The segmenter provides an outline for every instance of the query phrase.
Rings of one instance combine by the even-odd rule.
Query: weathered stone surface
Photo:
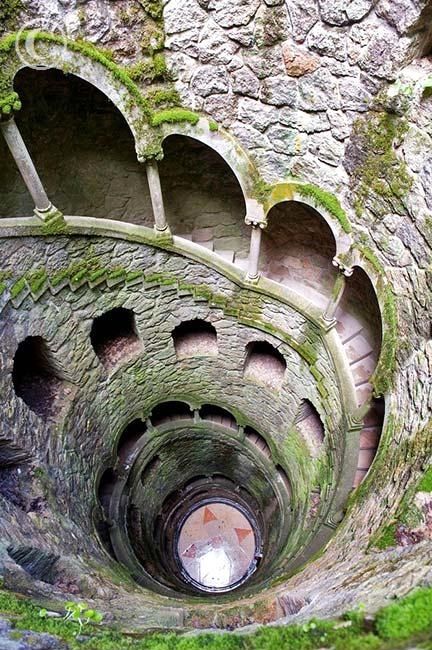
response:
[[[260,0],[218,0],[215,4],[214,18],[218,24],[226,28],[236,26],[247,25],[253,18],[260,4]]]
[[[432,159],[426,158],[423,166],[421,170],[420,175],[425,194],[426,201],[429,209],[432,210]]]
[[[260,97],[264,103],[276,106],[282,106],[284,105],[295,106],[297,99],[297,85],[295,81],[290,80],[283,76],[276,76],[262,81]]]
[[[344,145],[340,142],[336,141],[330,134],[316,134],[310,141],[309,148],[312,153],[318,157],[318,159],[329,165],[337,167],[340,163],[344,154]]]
[[[410,0],[383,0],[377,6],[377,14],[385,19],[388,23],[396,28],[399,34],[403,35],[420,28],[425,27],[424,20],[430,17],[430,12],[425,12],[425,17],[422,17],[422,11],[427,5],[427,0],[421,0],[417,3]]]
[[[170,0],[164,7],[164,20],[165,30],[168,35],[190,30],[192,27],[196,29],[205,24],[206,19],[206,14],[198,5],[194,0],[185,0],[181,5],[174,0]]]
[[[319,67],[320,63],[318,57],[310,54],[302,48],[297,46],[292,43],[285,43],[283,46],[283,57],[286,70],[289,76],[299,77],[314,71]]]
[[[250,125],[259,131],[264,132],[269,125],[277,122],[278,117],[273,107],[253,99],[244,98],[239,101],[238,118],[243,122]]]
[[[319,7],[321,16],[323,21],[331,25],[336,25],[340,26],[347,23],[348,19],[346,15],[346,5],[347,3],[343,0],[334,0],[333,2],[328,0],[318,0]]]
[[[347,45],[344,35],[322,25],[317,24],[309,33],[306,41],[309,49],[321,55],[325,55],[329,57],[334,58],[340,61],[344,61],[347,55],[346,50]]]
[[[288,17],[285,7],[268,7],[264,3],[257,12],[254,23],[255,27],[254,32],[254,39],[258,47],[270,46],[275,44],[287,37],[288,29]]]
[[[360,68],[371,74],[381,78],[392,80],[395,78],[397,69],[402,63],[407,54],[410,43],[408,39],[399,39],[396,33],[389,28],[384,28],[379,32],[375,32],[370,41],[365,52],[359,62]]]
[[[244,67],[234,73],[232,79],[232,88],[234,93],[247,97],[251,97],[257,99],[259,95],[260,83],[256,76],[248,68]]]
[[[229,89],[229,81],[225,66],[217,66],[209,65],[198,69],[191,81],[192,89],[198,94],[204,97],[215,94],[227,93]]]
[[[307,603],[296,616],[298,620],[339,611],[363,601],[371,608],[422,580],[431,581],[430,546],[427,541],[411,549],[364,553],[371,534],[390,519],[403,491],[419,476],[431,453],[420,432],[430,418],[430,331],[430,279],[427,273],[431,246],[430,213],[432,208],[430,155],[431,119],[430,99],[417,100],[417,87],[405,118],[417,127],[396,152],[413,177],[413,189],[398,201],[397,213],[390,198],[381,199],[379,210],[369,194],[356,209],[349,174],[364,163],[368,152],[351,138],[346,149],[345,170],[339,161],[359,113],[376,108],[375,99],[419,52],[429,18],[423,0],[329,2],[310,0],[264,0],[269,12],[258,2],[231,2],[215,0],[169,0],[164,7],[169,65],[176,69],[177,86],[184,104],[209,113],[229,129],[250,152],[264,180],[280,182],[292,175],[334,191],[350,215],[356,241],[364,241],[384,266],[397,299],[398,329],[401,340],[395,389],[386,397],[388,416],[396,418],[395,430],[389,433],[385,464],[370,476],[373,489],[356,505],[324,556],[280,589],[280,596]],[[70,135],[50,123],[46,140],[59,142],[57,154],[37,146],[37,168],[67,211],[152,225],[152,213],[143,170],[134,167],[133,142],[120,136],[114,146],[105,140],[85,138],[83,119],[74,131],[71,119],[64,120]],[[65,299],[66,288],[54,307],[46,304],[43,311],[24,300],[16,326],[2,330],[2,345],[9,346],[2,363],[9,375],[13,342],[27,335],[30,323],[50,336],[61,358],[77,369],[76,380],[88,396],[89,416],[83,436],[64,450],[50,436],[49,427],[42,424],[9,394],[7,416],[23,423],[28,445],[63,454],[66,480],[58,479],[58,506],[63,516],[68,509],[64,484],[90,498],[90,487],[82,484],[84,465],[76,466],[70,460],[81,443],[84,449],[91,428],[100,427],[100,445],[109,426],[118,422],[115,408],[103,422],[96,422],[105,394],[92,394],[93,380],[104,382],[89,346],[76,344],[83,332],[86,339],[93,307],[103,311],[112,299],[100,289],[93,293],[84,288]],[[177,143],[175,162],[167,157],[160,165],[169,218],[179,215],[178,228],[192,229],[198,239],[213,235],[225,245],[242,245],[247,258],[249,230],[243,237],[244,206],[231,189],[224,193],[229,208],[218,199],[221,192],[204,173],[199,183],[187,169],[194,154]],[[49,30],[56,23],[68,25],[71,33],[112,49],[118,62],[129,63],[138,60],[144,18],[125,1],[69,3],[28,0],[29,15]],[[21,542],[32,539],[53,552],[60,538],[71,553],[76,552],[76,540],[83,538],[77,525],[42,512],[27,513],[19,503],[12,503],[0,525],[8,536],[14,525]],[[156,291],[140,288],[140,297],[119,290],[118,301],[135,306],[146,331],[167,327],[167,313],[183,319],[197,304],[191,302],[183,309],[169,311],[173,303]],[[104,265],[112,258],[137,268],[163,267],[162,261],[177,274],[187,273],[185,259],[165,260],[160,251],[152,254],[110,242],[99,249]],[[287,78],[279,38],[288,36],[320,62],[320,68],[299,77],[297,94]],[[0,186],[9,188],[0,201],[4,216],[31,214],[33,207],[15,171],[8,165],[0,170]],[[38,253],[36,264],[50,264],[59,269],[71,253],[55,238]],[[10,263],[19,267],[36,253],[33,240],[9,243]],[[264,308],[271,322],[290,323],[297,334],[304,335],[305,323],[269,304]],[[117,616],[144,609],[141,602],[117,593],[110,602]],[[16,569],[7,573],[8,582],[49,595],[52,585],[34,585],[31,579]],[[129,374],[124,385],[112,387],[119,412],[137,389]],[[195,276],[201,283],[218,285],[222,293],[229,294],[230,286],[203,266]],[[412,65],[414,84],[431,73],[426,59]],[[153,355],[169,363],[168,346],[148,340]],[[120,132],[104,109],[99,115],[103,131]],[[82,403],[74,421],[66,423],[69,431],[78,431],[85,420]],[[22,129],[29,144],[39,121],[23,121]],[[201,171],[215,164],[214,159],[199,158]],[[279,25],[271,16],[282,16],[286,8],[290,20]],[[189,377],[191,391],[197,391],[204,377],[196,381]],[[171,173],[174,164],[186,168],[183,176]],[[166,372],[166,386],[182,384]],[[3,425],[7,434],[19,435],[10,422]],[[66,158],[72,138],[75,158]],[[145,376],[153,387],[157,370]],[[221,327],[230,330],[230,322],[220,317]],[[2,161],[10,160],[0,143]],[[130,12],[127,25],[120,17]],[[298,59],[289,65],[298,70]],[[227,357],[236,346],[228,345]],[[79,11],[87,16],[81,24]],[[78,503],[77,519],[83,514]]]
[[[275,150],[281,153],[294,155],[293,154],[299,153],[302,147],[302,140],[300,135],[298,135],[296,131],[279,125],[272,125],[266,130],[266,135]]]
[[[228,127],[233,120],[233,116],[237,114],[238,99],[235,95],[229,94],[214,94],[207,98],[204,104],[204,110],[212,116],[223,126]]]
[[[325,111],[328,107],[336,110],[341,107],[342,101],[341,96],[340,98],[338,81],[324,70],[318,69],[318,70],[298,80],[298,107],[303,110],[310,111]]]
[[[303,42],[313,26],[317,24],[319,20],[318,7],[316,0],[306,0],[300,3],[295,0],[287,0],[287,7],[292,27],[292,31],[293,37],[296,41]]]
[[[278,43],[278,45],[271,47],[265,49],[266,55],[264,59],[256,49],[252,50],[246,50],[244,53],[244,59],[245,63],[259,79],[263,79],[274,76],[279,75],[284,71],[281,46]]]
[[[208,21],[205,25],[199,37],[198,47],[199,57],[201,62],[216,65],[228,65],[237,49],[233,42],[226,39],[224,32],[219,27],[214,21]]]

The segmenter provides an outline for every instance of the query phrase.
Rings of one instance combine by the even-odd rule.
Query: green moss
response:
[[[253,186],[252,193],[253,197],[262,204],[266,205],[270,196],[272,190],[271,186],[262,179],[260,177],[256,177],[253,182]]]
[[[393,382],[396,364],[396,354],[398,338],[398,330],[397,313],[395,297],[390,286],[386,286],[383,292],[383,308],[382,315],[385,327],[380,357],[378,365],[371,380],[374,390],[375,396],[382,396],[388,393],[392,386]]]
[[[430,467],[425,473],[419,483],[417,487],[417,491],[432,493],[432,467]]]
[[[180,102],[180,97],[178,93],[175,89],[156,89],[158,90],[149,91],[146,96],[152,107],[156,107],[160,108],[161,106],[168,107],[175,107],[179,106]]]
[[[14,29],[17,24],[18,18],[23,9],[22,0],[2,0],[0,7],[0,29],[9,30]]]
[[[378,258],[375,254],[370,248],[366,246],[361,244],[357,244],[356,247],[361,253],[364,259],[368,261],[378,275],[384,275],[385,273],[384,268]]]
[[[372,540],[370,545],[380,550],[384,550],[397,545],[396,537],[397,523],[392,524],[388,525],[378,531],[378,532]]]
[[[7,280],[9,280],[12,276],[12,272],[10,271],[0,271],[0,296],[3,294],[7,287]]]
[[[0,112],[3,116],[7,116],[12,115],[12,113],[20,110],[22,106],[21,102],[17,93],[14,92],[7,94],[4,98],[0,100]]]
[[[114,269],[109,271],[108,273],[108,277],[110,280],[125,279],[127,274],[126,270],[122,268],[116,268]]]
[[[45,268],[40,268],[31,272],[26,275],[26,280],[28,285],[30,289],[33,294],[37,294],[43,287],[47,281],[47,273]]]
[[[212,132],[216,132],[219,130],[219,126],[217,122],[213,120],[209,120],[209,130]]]
[[[306,623],[279,627],[263,627],[253,634],[235,635],[228,633],[211,634],[207,633],[191,636],[183,636],[173,633],[151,633],[134,639],[114,629],[85,625],[78,640],[76,636],[76,625],[61,618],[41,617],[39,607],[29,601],[5,591],[0,591],[0,612],[5,618],[13,619],[15,627],[14,638],[19,639],[20,629],[52,634],[66,641],[71,649],[98,650],[198,650],[273,650],[277,648],[286,648],[290,650],[317,650],[321,648],[332,648],[336,650],[392,650],[396,647],[401,647],[398,642],[410,640],[412,645],[432,630],[432,589],[420,589],[379,611],[372,632],[365,622],[364,613],[360,611],[346,614],[343,622],[312,620]]]
[[[106,269],[102,268],[99,268],[94,271],[89,273],[89,281],[93,283],[94,282],[95,282],[101,278],[106,276]]]
[[[162,17],[163,7],[161,0],[139,0],[139,2],[146,12],[155,19],[159,21]]]
[[[404,199],[412,187],[412,179],[408,173],[405,163],[397,155],[394,147],[395,143],[400,142],[408,129],[408,124],[406,120],[395,115],[377,111],[357,120],[354,126],[354,140],[359,156],[359,160],[352,173],[353,187],[355,196],[354,205],[358,215],[362,214],[366,205],[375,215],[382,216],[390,211],[400,213],[404,211]]]
[[[48,221],[44,222],[41,227],[42,233],[47,236],[52,235],[52,236],[57,235],[67,234],[68,228],[62,214],[58,213],[57,215]]]
[[[18,297],[25,288],[26,286],[26,282],[25,277],[22,277],[16,281],[13,285],[11,289],[11,298],[14,299]]]
[[[150,58],[144,61],[141,61],[124,69],[125,73],[132,81],[145,81],[152,82],[158,80],[162,81],[169,80],[169,75],[164,54],[162,53],[156,53]]]
[[[174,108],[161,111],[153,114],[151,121],[152,126],[156,127],[162,124],[167,123],[176,123],[187,122],[193,125],[197,124],[199,120],[199,115],[191,111],[185,109],[179,108]]]
[[[318,207],[322,207],[330,214],[338,220],[342,228],[345,233],[352,233],[352,227],[350,222],[337,197],[323,189],[311,184],[293,183],[294,188],[299,195],[312,199]]]
[[[397,603],[391,605],[377,614],[375,627],[377,632],[380,637],[386,640],[407,640],[420,633],[432,631],[432,589],[420,589]]]

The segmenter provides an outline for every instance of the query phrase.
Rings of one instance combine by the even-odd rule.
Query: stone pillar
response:
[[[166,219],[159,173],[157,161],[153,160],[146,161],[146,169],[152,205],[155,225],[155,230],[158,232],[169,232],[169,228]]]
[[[44,221],[46,221],[60,214],[50,201],[43,186],[20,132],[13,117],[7,121],[0,123],[0,128],[10,151],[20,172],[26,186],[35,204],[35,214]]]
[[[343,296],[346,285],[346,276],[342,273],[338,273],[336,278],[331,297],[323,314],[322,318],[326,325],[329,327],[333,326],[336,322],[335,317],[336,312],[339,305]]]
[[[257,280],[259,276],[259,260],[261,245],[262,232],[262,228],[261,224],[252,223],[251,239],[250,246],[249,259],[247,277],[248,280],[253,281]]]

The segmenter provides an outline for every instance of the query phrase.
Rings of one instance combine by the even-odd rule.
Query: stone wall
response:
[[[376,280],[385,328],[393,332],[388,355],[397,361],[394,377],[389,365],[383,443],[367,481],[353,497],[349,513],[325,554],[274,591],[268,599],[296,595],[305,603],[299,616],[329,615],[362,601],[372,608],[391,594],[403,594],[420,581],[431,582],[429,541],[405,551],[366,552],[374,534],[394,516],[408,486],[413,486],[430,463],[431,371],[430,325],[431,179],[432,99],[422,89],[432,70],[428,33],[432,3],[423,0],[330,2],[326,0],[259,1],[169,0],[164,7],[167,57],[184,104],[208,114],[231,132],[253,158],[264,180],[281,182],[291,175],[333,191],[343,203],[353,225],[353,238]],[[93,498],[93,482],[84,480],[84,467],[93,478],[97,472],[90,441],[98,439],[100,455],[108,454],[115,433],[107,440],[104,434],[111,425],[119,429],[132,408],[137,412],[161,378],[174,394],[184,384],[195,398],[203,386],[218,401],[221,368],[230,380],[232,399],[240,410],[242,401],[235,389],[243,379],[238,372],[251,324],[233,324],[233,316],[185,291],[181,301],[169,282],[163,290],[150,285],[118,288],[114,300],[108,292],[83,286],[71,295],[45,296],[34,306],[30,298],[4,309],[2,375],[8,401],[4,420],[5,436],[41,454],[38,462],[62,457],[62,467],[53,472],[60,499],[58,527],[46,537],[51,541],[64,526],[78,532],[70,520],[61,520],[70,511],[79,519]],[[55,346],[60,362],[67,358],[79,390],[60,426],[41,422],[13,395],[10,380],[11,361],[17,343],[31,328],[39,328]],[[76,4],[27,1],[28,15],[39,16],[48,29],[59,22],[71,25],[72,36],[80,34],[114,50],[119,61],[129,64],[137,59],[137,31],[142,29],[138,4],[127,28],[120,14],[127,3],[83,3],[84,17]],[[141,331],[159,331],[165,342],[150,339],[143,355],[148,366],[130,363],[109,378],[104,375],[87,340],[92,317],[119,302],[137,310]],[[219,331],[228,331],[226,355],[215,364],[186,363],[177,376],[173,349],[168,347],[169,329],[188,313],[211,319]],[[200,284],[216,286],[229,302],[237,295],[229,280],[187,260],[149,248],[143,258],[140,248],[107,240],[101,259],[132,268],[151,265]],[[323,420],[338,406],[333,363],[322,346],[315,368],[332,383],[330,401],[325,408],[303,363],[287,344],[282,347],[291,360],[293,384],[308,386],[283,403],[292,418],[295,400],[306,397],[315,403]],[[258,304],[242,295],[248,309],[266,319],[271,326],[288,327],[298,341],[305,338],[316,346],[316,329],[281,303],[266,297]],[[192,228],[214,228],[226,218],[229,229],[241,223],[233,189],[225,208],[218,197],[206,211],[212,215],[207,222],[193,204],[180,217],[181,226],[189,216]],[[354,314],[364,302],[361,312],[367,326],[380,340],[377,305],[369,285],[358,283],[353,275],[348,303]],[[265,431],[266,417],[284,428],[275,398],[250,385],[244,387],[256,414],[254,424]],[[30,518],[9,504],[2,524],[8,537],[15,516],[17,540],[30,536],[43,545],[44,537]],[[23,269],[38,251],[33,239],[8,240],[5,267]],[[58,268],[85,252],[55,239],[37,258]],[[170,209],[173,216],[180,213],[188,194],[186,183]],[[120,195],[124,210],[124,161],[107,174],[122,178]],[[15,176],[3,171],[5,182],[23,199]],[[64,480],[80,493],[82,504],[70,501]],[[212,179],[198,201],[207,201],[215,186]],[[141,175],[135,184],[134,197],[145,194]],[[151,361],[157,357],[167,365],[160,374]],[[224,365],[229,357],[236,360],[237,375]],[[130,155],[131,175],[137,179],[136,164]],[[172,183],[173,189],[181,187],[185,177]],[[109,216],[90,203],[97,216]],[[114,405],[112,411],[104,412],[107,399]],[[108,204],[118,204],[114,190]],[[141,211],[130,209],[128,221]],[[173,164],[168,155],[161,167]],[[182,153],[182,163],[186,168],[187,153]],[[278,338],[267,332],[266,341]],[[13,422],[23,423],[18,432]],[[307,474],[307,465],[298,471]]]
[[[64,510],[86,535],[91,536],[97,477],[111,463],[117,438],[127,423],[138,417],[146,418],[158,402],[181,399],[193,405],[216,404],[236,413],[240,423],[263,432],[273,450],[275,461],[285,468],[293,487],[293,511],[298,513],[296,540],[301,540],[300,525],[313,488],[325,489],[329,502],[322,501],[322,516],[326,511],[343,467],[346,424],[336,367],[317,330],[302,314],[279,302],[248,293],[209,267],[151,247],[108,239],[10,239],[0,265],[8,278],[4,297],[2,351],[2,393],[9,406],[2,420],[2,436],[30,452],[38,464],[52,466],[57,497]],[[42,336],[70,389],[61,396],[50,419],[40,419],[14,392],[12,372],[16,348],[28,336]],[[91,345],[90,334],[95,317],[119,305],[133,311],[142,345],[108,368],[102,365]],[[247,344],[255,340],[271,342],[285,358],[287,366],[282,386],[278,390],[243,376]],[[177,360],[171,333],[177,325],[193,318],[207,320],[216,328],[218,339],[218,355]],[[326,424],[326,443],[317,458],[313,459],[292,423],[304,398],[315,405]],[[31,279],[41,268],[50,282],[36,289]],[[17,291],[16,284],[24,275],[28,280],[27,288]],[[14,540],[14,527],[8,519],[6,538]],[[118,279],[101,282],[107,274],[121,271]],[[92,289],[87,285],[92,272],[100,276]],[[69,269],[69,280],[60,278],[63,270]],[[46,546],[65,552],[50,540]],[[320,518],[305,523],[316,526]],[[243,317],[236,316],[235,304]]]

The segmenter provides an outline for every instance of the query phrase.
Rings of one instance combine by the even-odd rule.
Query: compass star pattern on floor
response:
[[[209,589],[217,590],[227,588],[238,582],[248,574],[254,565],[256,552],[256,538],[251,524],[247,518],[237,507],[221,502],[217,502],[197,508],[186,519],[181,530],[178,543],[178,552],[183,568],[192,580]]]

